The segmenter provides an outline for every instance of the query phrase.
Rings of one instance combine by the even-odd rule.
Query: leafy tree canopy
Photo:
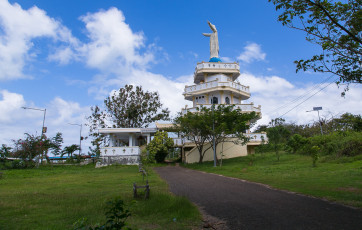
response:
[[[283,12],[279,15],[278,19],[282,24],[288,27],[306,32],[306,38],[307,40],[320,46],[323,50],[321,54],[317,54],[307,60],[303,60],[295,61],[297,67],[296,71],[302,70],[305,71],[310,69],[316,72],[331,73],[340,77],[336,82],[337,84],[344,83],[348,83],[344,91],[348,90],[349,83],[362,83],[361,77],[362,73],[361,64],[362,66],[362,50],[361,46],[362,42],[362,0],[356,0],[337,1],[331,0],[267,0],[276,6],[276,10],[280,10]]]
[[[126,128],[147,127],[151,123],[160,120],[165,120],[169,119],[169,109],[163,109],[160,100],[158,92],[154,92],[144,91],[141,86],[136,86],[135,88],[131,85],[125,85],[125,87],[118,90],[104,100],[107,115],[112,123],[112,127],[117,128]]]
[[[93,154],[99,155],[99,149],[102,144],[104,144],[104,136],[98,133],[98,128],[126,128],[147,127],[152,123],[159,120],[168,120],[170,111],[166,108],[163,108],[158,92],[144,91],[141,86],[124,85],[125,87],[113,92],[111,96],[107,97],[104,101],[105,110],[102,110],[99,106],[91,107],[92,114],[88,118],[88,125],[90,128],[90,134],[93,138],[92,143],[95,147],[90,149]]]
[[[243,113],[240,109],[236,109],[232,106],[217,105],[214,110],[202,106],[199,111],[195,113],[188,112],[187,114],[178,116],[174,122],[184,136],[195,143],[199,153],[199,162],[201,163],[205,154],[208,149],[213,148],[213,144],[206,148],[204,148],[204,143],[211,143],[215,137],[215,149],[219,143],[232,141],[238,144],[244,144],[248,141],[248,137],[244,133],[257,118],[256,112],[248,113]]]

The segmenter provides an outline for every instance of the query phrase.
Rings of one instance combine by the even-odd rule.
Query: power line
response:
[[[300,103],[295,106],[291,109],[287,111],[287,112],[277,118],[281,118],[282,117],[291,111],[295,108],[302,104],[303,103],[308,100],[315,95],[327,87],[333,83],[335,82],[330,82],[330,83],[316,92],[310,96]]]
[[[311,89],[305,93],[299,96],[291,101],[286,103],[283,105],[279,106],[279,107],[268,112],[266,113],[270,114],[274,113],[274,112],[286,107],[287,107],[295,102],[299,101],[301,99],[306,96],[313,91],[321,86],[333,77],[333,75],[330,76],[322,81],[322,82],[317,85],[316,85]]]

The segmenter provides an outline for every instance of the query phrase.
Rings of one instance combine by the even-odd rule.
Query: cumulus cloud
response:
[[[83,45],[80,51],[85,58],[88,66],[106,71],[116,69],[121,66],[126,67],[133,67],[142,68],[146,67],[148,63],[152,61],[154,57],[152,52],[148,52],[140,53],[138,50],[145,47],[145,38],[142,32],[133,32],[128,24],[125,23],[125,18],[122,12],[113,7],[106,11],[101,11],[94,13],[90,13],[80,18],[85,24],[90,42]]]
[[[78,41],[74,38],[66,27],[62,26],[60,22],[46,15],[46,12],[34,6],[27,10],[24,10],[18,3],[11,4],[6,0],[2,0],[0,3],[0,28],[2,32],[0,35],[0,80],[9,80],[21,78],[25,78],[27,76],[23,73],[23,69],[26,62],[36,55],[35,52],[29,53],[33,46],[32,40],[36,38],[45,37],[53,39],[55,43],[56,41],[68,43],[73,46],[76,46]],[[62,61],[65,62],[65,58],[63,57]],[[62,52],[60,48],[57,52]]]
[[[20,94],[10,92],[6,90],[1,90],[0,93],[1,97],[0,98],[0,124],[3,123],[11,121],[14,117],[14,116],[18,116],[20,111],[21,107],[25,105],[25,101],[22,95]]]
[[[309,123],[318,120],[317,113],[307,113],[306,111],[310,110],[314,107],[319,106],[324,107],[320,114],[327,119],[342,113],[349,112],[355,114],[361,114],[362,102],[358,99],[362,97],[362,87],[357,85],[351,88],[348,92],[346,98],[340,97],[341,89],[337,87],[335,83],[313,84],[307,84],[300,86],[296,86],[285,79],[277,76],[256,76],[249,73],[243,73],[240,77],[241,84],[250,86],[251,97],[247,102],[254,102],[254,105],[262,105],[262,118],[257,124],[267,124],[272,119],[282,116],[288,121],[303,124]]]
[[[24,133],[35,134],[39,135],[41,131],[43,120],[43,111],[40,111],[28,109],[25,110],[20,107],[40,108],[43,109],[43,107],[37,105],[30,101],[26,101],[23,95],[5,90],[0,90],[0,125],[1,129],[0,136],[0,144],[4,144],[11,145],[13,140],[19,139],[24,137]],[[59,97],[56,97],[45,106],[47,110],[45,120],[45,125],[48,129],[46,135],[49,137],[53,137],[57,132],[61,132],[63,134],[64,142],[64,146],[79,143],[79,128],[68,124],[85,124],[86,122],[85,118],[90,113],[89,106],[80,106],[78,102],[67,101]],[[89,145],[88,141],[84,141],[83,145],[86,154]],[[88,133],[88,128],[83,126],[83,134],[85,137]]]
[[[239,60],[248,63],[250,63],[254,61],[258,61],[265,60],[266,54],[261,50],[261,46],[259,44],[255,43],[251,43],[244,47],[244,51],[236,58]]]

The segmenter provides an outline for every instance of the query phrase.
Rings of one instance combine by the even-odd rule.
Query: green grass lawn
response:
[[[72,224],[83,217],[87,219],[88,224],[105,224],[104,209],[107,201],[118,196],[126,202],[132,215],[127,221],[131,227],[141,229],[197,229],[201,222],[201,218],[197,208],[184,198],[171,195],[165,182],[161,180],[153,170],[149,169],[149,182],[151,189],[151,196],[150,200],[133,199],[133,183],[142,184],[142,177],[137,166],[110,166],[96,169],[93,164],[86,166],[44,166],[38,169],[14,170],[6,170],[0,182],[0,229],[73,229]]]
[[[325,198],[329,200],[360,208],[362,208],[362,155],[354,157],[334,159],[322,158],[318,161],[317,167],[312,167],[312,158],[308,156],[286,154],[282,154],[279,163],[276,159],[276,154],[268,153],[266,154],[256,154],[252,156],[241,157],[232,159],[224,160],[222,167],[213,167],[213,162],[208,162],[201,164],[192,164],[184,166],[189,168],[223,175],[231,177],[238,178],[270,185],[275,188],[296,192],[317,197]]]

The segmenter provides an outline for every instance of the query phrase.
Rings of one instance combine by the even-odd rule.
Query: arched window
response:
[[[230,100],[229,97],[226,97],[225,99],[225,103],[228,104],[230,104]]]
[[[217,97],[213,97],[211,100],[211,104],[218,104],[218,98]]]

